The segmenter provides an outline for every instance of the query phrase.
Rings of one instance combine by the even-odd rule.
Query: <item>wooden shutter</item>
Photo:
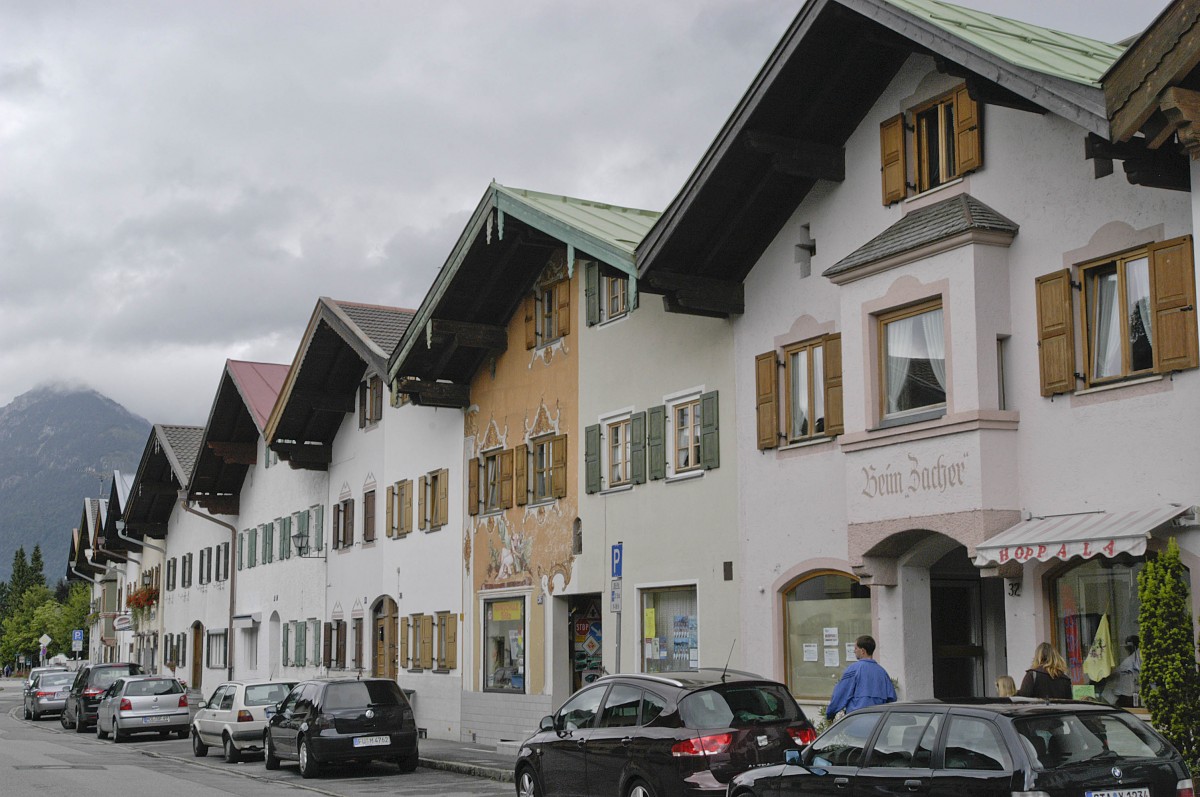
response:
[[[444,652],[445,660],[444,665],[445,669],[452,670],[457,668],[457,615],[454,613],[449,613],[445,619],[445,637]]]
[[[512,507],[514,498],[513,490],[514,484],[514,449],[509,449],[498,454],[500,506],[505,509]]]
[[[420,630],[421,644],[420,653],[421,657],[420,666],[424,669],[432,669],[433,665],[433,616],[426,614],[420,616]]]
[[[600,491],[602,484],[601,461],[601,428],[598,423],[585,428],[585,493],[592,494]]]
[[[571,309],[571,297],[572,283],[570,278],[557,283],[554,290],[557,315],[557,326],[556,333],[557,337],[563,337],[570,333]]]
[[[257,527],[252,527],[249,529],[248,550],[248,567],[251,568],[255,567],[257,559],[258,534]]]
[[[382,379],[375,375],[371,380],[371,388],[372,418],[377,421],[382,419],[383,393],[383,386]]]
[[[358,396],[358,427],[361,429],[365,427],[367,422],[367,385],[365,382],[359,385]]]
[[[585,276],[586,322],[588,326],[596,325],[601,321],[600,270],[596,262],[586,263]]]
[[[301,555],[305,555],[314,542],[309,536],[310,530],[309,520],[310,516],[310,509],[297,513],[297,531],[305,542],[301,547],[299,547],[297,553]]]
[[[528,448],[526,444],[520,444],[514,447],[514,480],[515,502],[519,507],[528,504],[528,479],[527,475],[528,455]]]
[[[274,561],[274,522],[262,524],[261,529],[262,542],[263,546],[262,556],[262,560],[264,564]]]
[[[238,536],[237,570],[243,570],[245,556],[244,552],[245,544],[245,532],[241,532]],[[168,574],[168,589],[174,589],[173,567],[174,559],[169,563]]]
[[[647,412],[646,442],[647,464],[648,475],[651,480],[664,479],[666,474],[666,448],[665,431],[666,409],[664,405],[649,408]]]
[[[422,475],[418,480],[418,512],[417,517],[419,529],[424,530],[428,524],[426,487],[427,477]]]
[[[630,422],[630,447],[629,451],[630,463],[630,479],[633,484],[644,484],[646,480],[646,413],[642,411],[631,415]]]
[[[552,441],[551,477],[552,497],[557,498],[565,497],[567,493],[567,435],[559,435],[554,437]]]
[[[327,668],[331,667],[332,661],[332,624],[326,621],[323,626],[322,660],[323,666]]]
[[[448,523],[448,510],[449,498],[448,491],[449,485],[448,470],[443,469],[438,472],[436,502],[435,507],[436,525],[443,526]]]
[[[385,509],[386,513],[385,530],[387,538],[394,538],[398,531],[398,525],[396,521],[396,486],[392,485],[388,485],[386,489]]]
[[[778,368],[775,353],[772,351],[755,356],[757,448],[763,450],[777,447],[779,438],[778,405]]]
[[[1186,236],[1154,245],[1149,251],[1152,300],[1154,370],[1160,373],[1195,368],[1200,364],[1197,342],[1196,298],[1193,253],[1191,237]]]
[[[355,509],[354,511],[355,503],[354,499],[348,499],[343,515],[344,546],[353,546],[355,537],[355,527],[354,523]]]
[[[468,494],[467,498],[468,510],[468,514],[474,516],[479,514],[480,510],[479,484],[480,464],[480,459],[476,457],[469,460],[467,469],[468,487]]]
[[[409,618],[405,616],[398,617],[399,665],[401,669],[409,669]]]
[[[282,646],[281,644],[282,664],[287,667],[291,662],[290,650],[290,633],[293,623],[285,622],[282,626]]]
[[[1041,394],[1047,396],[1070,392],[1075,388],[1074,368],[1075,364],[1073,315],[1073,301],[1070,270],[1065,269],[1036,278],[1037,334],[1039,354]]]
[[[880,125],[882,190],[883,204],[889,205],[899,201],[906,196],[907,186],[907,175],[905,155],[906,143],[904,115],[898,114]]]
[[[701,422],[701,445],[700,462],[704,469],[714,469],[719,467],[719,403],[717,390],[702,394],[700,402]]]
[[[333,513],[331,529],[331,547],[335,549],[340,548],[342,539],[342,532],[341,528],[342,520],[342,507],[340,503],[333,504]]]
[[[315,518],[313,522],[313,528],[312,532],[315,540],[314,546],[317,551],[324,551],[323,524],[323,519],[324,505],[317,505],[315,508]]]
[[[374,542],[376,535],[376,521],[375,500],[376,492],[373,490],[364,493],[363,536],[364,542]]]
[[[278,524],[280,528],[280,542],[281,558],[291,559],[292,549],[291,541],[292,525],[292,516],[279,519]]]
[[[971,98],[965,86],[955,91],[954,104],[955,170],[956,176],[977,170],[982,167],[982,145],[980,111],[978,104]]]
[[[524,304],[524,314],[525,348],[528,350],[534,349],[537,345],[536,310],[536,301],[534,295],[527,295]]]
[[[405,480],[402,484],[402,498],[400,510],[400,529],[402,534],[409,534],[412,530],[412,492],[413,484],[411,480]]]
[[[823,341],[824,388],[825,402],[825,433],[828,437],[844,433],[843,382],[841,347],[841,334],[828,334]]]
[[[336,621],[337,635],[337,657],[336,666],[341,669],[345,669],[346,665],[347,631],[347,625],[344,620]]]

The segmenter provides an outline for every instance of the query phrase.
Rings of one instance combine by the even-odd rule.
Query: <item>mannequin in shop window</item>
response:
[[[1125,640],[1124,647],[1127,654],[1110,676],[1104,680],[1101,690],[1101,698],[1110,704],[1126,707],[1138,706],[1138,687],[1141,665],[1140,640],[1137,635],[1130,635]]]

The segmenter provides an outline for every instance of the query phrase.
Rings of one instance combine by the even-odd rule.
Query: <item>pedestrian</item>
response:
[[[1101,695],[1104,700],[1114,705],[1126,707],[1136,706],[1141,666],[1140,640],[1138,635],[1130,635],[1125,640],[1124,647],[1128,654],[1116,668],[1110,676],[1104,680]]]
[[[851,712],[862,707],[893,702],[897,699],[895,689],[887,672],[872,658],[876,647],[875,641],[869,634],[856,638],[854,653],[856,660],[846,668],[835,688],[826,711],[826,717],[831,720],[841,711]]]
[[[1071,681],[1067,674],[1067,663],[1054,647],[1044,641],[1036,647],[1032,662],[1016,695],[1026,697],[1071,699],[1073,695]]]
[[[997,676],[996,683],[997,695],[1000,697],[1011,697],[1017,694],[1017,688],[1014,679],[1008,674]]]

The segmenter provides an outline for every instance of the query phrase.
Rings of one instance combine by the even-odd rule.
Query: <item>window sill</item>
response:
[[[943,418],[946,414],[946,409],[944,405],[936,408],[883,418],[871,431],[894,428]]]
[[[618,315],[607,317],[598,322],[595,326],[600,327],[606,327],[622,320],[628,317],[628,310]]]
[[[1164,375],[1158,374],[1141,377],[1098,385],[1074,392],[1075,396],[1084,396],[1107,392],[1123,388],[1162,381]]]
[[[668,483],[682,482],[702,477],[706,471],[702,468],[698,468],[693,470],[689,470],[682,473],[678,473],[667,476],[665,480]]]
[[[946,198],[940,194],[956,195],[969,190],[969,186],[965,181],[966,175],[960,175],[940,185],[915,194],[902,200],[902,206],[906,214]]]
[[[559,499],[551,497],[552,498],[544,498],[529,502],[526,504],[526,508],[534,508],[548,506],[553,504]]]
[[[599,494],[604,495],[620,493],[630,491],[633,489],[634,485],[631,483],[621,483],[623,484],[600,490]]]
[[[786,444],[778,447],[776,450],[782,452],[818,446],[832,443],[835,438],[827,436],[825,437],[818,437]]]

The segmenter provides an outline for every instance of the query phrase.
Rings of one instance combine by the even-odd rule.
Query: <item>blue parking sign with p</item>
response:
[[[622,542],[612,545],[612,578],[622,578],[622,566],[623,546]]]
[[[83,641],[83,633],[84,633],[82,629],[74,629],[72,632],[72,641]]]

